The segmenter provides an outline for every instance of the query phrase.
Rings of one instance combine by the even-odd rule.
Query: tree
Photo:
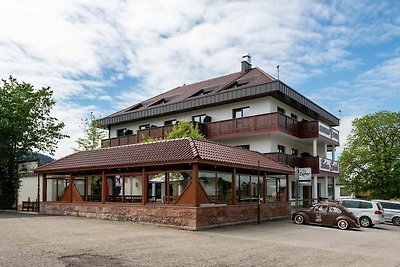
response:
[[[8,80],[2,80],[2,85],[0,85],[0,183],[0,208],[10,208],[15,203],[16,195],[19,185],[19,179],[17,171],[18,160],[22,159],[23,156],[30,151],[41,151],[53,154],[59,139],[68,137],[61,133],[65,123],[59,123],[55,117],[50,116],[50,112],[55,103],[52,97],[53,92],[48,87],[37,90],[30,84],[24,82],[20,83],[14,78],[10,76]]]
[[[352,130],[340,159],[340,178],[351,192],[355,192],[356,194],[367,193],[371,198],[388,199],[400,197],[400,112],[395,112],[381,111],[354,120]]]
[[[171,132],[170,131],[165,139],[172,139],[190,137],[198,139],[205,139],[204,135],[201,134],[199,130],[198,125],[196,125],[192,122],[183,120],[173,126]],[[156,141],[161,140],[156,138],[148,137],[143,136],[141,139],[142,142],[152,142]]]
[[[100,148],[101,144],[101,140],[105,137],[105,130],[99,128],[97,119],[95,118],[91,118],[91,120],[87,119],[82,119],[82,129],[84,134],[84,138],[78,138],[76,142],[78,145],[78,149],[74,149],[79,151],[84,150],[92,150]]]

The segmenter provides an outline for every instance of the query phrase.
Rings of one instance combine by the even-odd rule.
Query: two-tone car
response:
[[[345,207],[337,203],[333,202],[324,202],[317,204],[308,209],[303,209],[293,214],[292,219],[296,224],[313,224],[335,226],[342,230],[345,230],[351,228],[359,228],[360,226],[356,216],[352,212],[348,211]]]

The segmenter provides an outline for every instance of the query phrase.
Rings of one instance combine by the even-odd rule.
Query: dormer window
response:
[[[164,104],[168,102],[165,98],[163,98],[155,102],[148,106],[150,107],[159,105]]]
[[[126,112],[133,111],[139,109],[143,107],[144,106],[140,103],[141,104],[138,104],[126,110]]]

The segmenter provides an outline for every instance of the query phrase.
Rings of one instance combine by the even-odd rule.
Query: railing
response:
[[[317,121],[309,121],[299,122],[296,120],[281,113],[275,112],[276,113],[271,113],[252,116],[241,118],[232,119],[202,124],[204,123],[196,123],[201,133],[208,139],[215,139],[242,134],[256,134],[271,131],[279,131],[301,138],[316,138],[320,136],[326,137],[334,141],[339,142],[339,132],[336,130]],[[165,139],[173,126],[169,124],[168,126],[154,127],[137,131],[137,135],[131,135],[118,137],[102,140],[102,147],[110,147],[131,144],[140,143],[142,139],[148,137],[156,139]]]
[[[207,138],[216,138],[221,135],[234,134],[246,132],[266,130],[272,129],[271,130],[279,128],[281,130],[293,135],[297,136],[299,135],[300,123],[295,120],[280,113],[272,113],[268,114],[264,114],[241,118],[232,119],[221,121],[209,123],[205,124],[207,131]]]
[[[277,152],[271,153],[264,153],[269,157],[291,167],[297,167],[301,168],[306,167],[310,167],[313,174],[317,174],[321,172],[339,173],[339,169],[338,162],[328,159],[321,157],[311,157],[313,156],[300,157]]]

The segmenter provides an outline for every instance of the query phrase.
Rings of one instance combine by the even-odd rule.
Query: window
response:
[[[298,156],[298,150],[297,149],[293,149],[292,147],[291,151],[291,155]]]
[[[207,114],[200,114],[202,115],[197,115],[192,117],[192,121],[195,122],[202,123],[206,123],[211,122],[211,117],[206,115]]]
[[[124,136],[124,135],[126,128],[122,128],[124,129],[117,129],[117,137],[119,137]]]
[[[372,203],[366,202],[361,202],[360,204],[360,208],[363,209],[372,209],[373,207]]]
[[[245,149],[250,150],[250,145],[237,145],[236,147]]]
[[[281,108],[282,107],[277,107],[277,111],[280,113],[285,114],[285,109]]]
[[[340,187],[340,196],[348,196],[349,195],[346,189],[344,188],[346,187]]]
[[[285,146],[281,145],[278,145],[278,152],[281,153],[285,153]]]
[[[248,107],[242,107],[244,108],[233,109],[233,118],[240,118],[245,117],[250,115],[250,108]]]
[[[360,207],[360,203],[361,202],[357,201],[346,200],[342,202],[342,205],[346,207],[347,208],[358,208]]]
[[[339,208],[332,206],[330,207],[329,208],[329,212],[332,213],[342,213],[342,212]]]
[[[174,125],[178,123],[179,122],[175,119],[173,119],[171,120],[165,121],[164,124],[165,126],[170,125]]]
[[[295,119],[293,120],[298,120],[298,116],[295,114],[291,113],[291,118]]]
[[[139,130],[147,129],[150,128],[150,124],[143,124],[145,125],[140,125],[139,128]]]

